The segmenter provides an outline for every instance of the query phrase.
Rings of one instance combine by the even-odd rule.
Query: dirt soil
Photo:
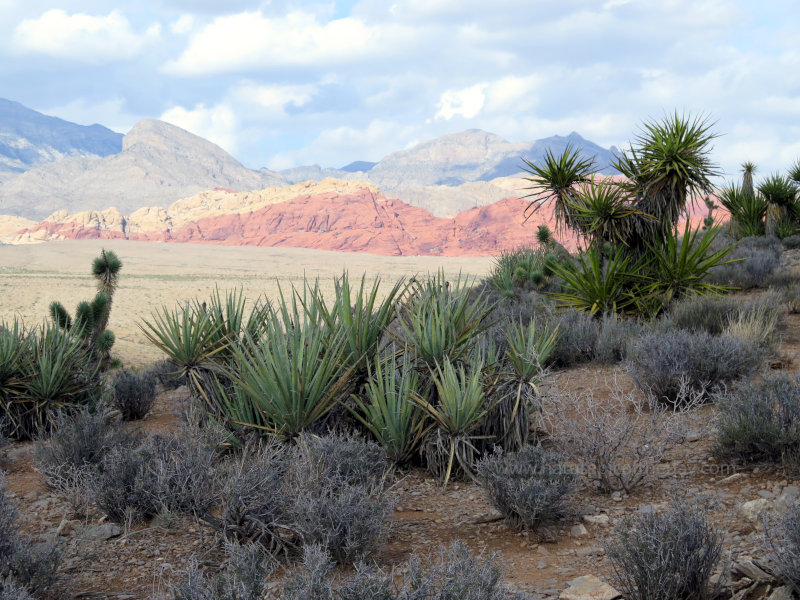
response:
[[[413,552],[434,553],[442,545],[461,538],[475,551],[498,552],[504,562],[506,580],[510,585],[540,598],[557,597],[570,580],[590,573],[607,580],[612,571],[602,547],[625,516],[658,510],[676,493],[710,499],[712,520],[725,535],[725,549],[729,556],[766,558],[763,532],[756,530],[738,515],[735,507],[748,500],[777,498],[785,487],[797,483],[777,471],[758,467],[741,471],[715,461],[709,454],[715,407],[708,405],[693,413],[690,434],[662,460],[658,476],[631,495],[618,492],[607,496],[585,486],[572,496],[573,516],[559,525],[536,535],[509,530],[474,482],[454,482],[445,490],[419,469],[400,473],[387,492],[394,506],[390,539],[378,559],[384,566],[400,563]],[[103,521],[98,512],[89,519],[76,519],[67,501],[48,489],[35,468],[32,443],[14,443],[0,451],[9,492],[19,501],[23,530],[37,539],[59,539],[65,555],[59,573],[60,585],[67,597],[132,599],[162,597],[168,581],[184,572],[192,559],[211,567],[222,560],[218,541],[210,530],[185,517],[123,527],[119,535],[103,540],[100,534]],[[543,395],[593,390],[596,398],[608,394],[613,384],[634,391],[633,382],[619,366],[590,365],[554,373],[542,388]],[[146,432],[162,431],[176,426],[185,388],[160,394],[152,412],[140,423]],[[800,353],[800,315],[789,315],[775,366],[793,372],[797,370],[796,358]]]

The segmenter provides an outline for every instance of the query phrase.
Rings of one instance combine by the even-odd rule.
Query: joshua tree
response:
[[[54,300],[49,307],[52,320],[61,328],[82,338],[92,359],[98,362],[101,369],[107,368],[110,361],[110,350],[116,340],[113,332],[107,329],[113,296],[118,284],[118,276],[122,264],[114,252],[102,249],[100,256],[93,261],[92,273],[97,282],[97,294],[91,302],[84,301],[78,304],[74,320],[60,302]]]

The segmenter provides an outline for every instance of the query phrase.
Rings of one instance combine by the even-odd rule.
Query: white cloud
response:
[[[237,132],[239,128],[239,120],[235,110],[225,102],[219,105],[208,107],[200,103],[190,110],[180,106],[175,106],[165,111],[159,118],[215,143],[231,154],[235,155],[238,149],[237,138]]]
[[[303,12],[292,12],[281,18],[269,18],[259,11],[241,13],[217,18],[200,32],[192,37],[188,47],[178,59],[167,63],[163,69],[169,73],[184,75],[195,75],[280,66],[331,64],[359,56],[372,41],[373,33],[362,21],[349,17],[320,23],[315,15]]]
[[[468,119],[473,118],[478,115],[483,107],[486,100],[486,96],[485,92],[488,86],[488,83],[480,83],[469,87],[458,90],[447,90],[441,96],[439,104],[439,110],[436,115],[437,119],[441,118],[449,120],[456,116],[461,116]]]
[[[190,14],[183,14],[176,20],[170,24],[170,28],[172,32],[179,35],[181,34],[185,34],[191,31],[194,25],[194,17]]]
[[[344,126],[323,130],[318,137],[302,149],[277,153],[268,163],[269,168],[277,170],[305,164],[319,164],[325,166],[341,167],[355,160],[378,160],[387,154],[407,145],[409,141],[425,134],[423,128],[418,125],[403,124],[392,121],[376,119],[370,122],[366,128],[361,129],[348,126]]]
[[[144,44],[145,36],[139,36],[133,32],[129,22],[123,14],[115,10],[104,16],[95,16],[79,13],[71,15],[60,9],[51,9],[35,19],[25,19],[15,28],[12,38],[12,47],[19,53],[38,53],[96,64],[102,64],[121,59],[130,59],[136,56]]]
[[[318,88],[314,85],[261,85],[251,82],[247,82],[236,88],[230,95],[233,101],[238,105],[252,105],[264,110],[271,115],[286,115],[285,109],[287,105],[302,106],[308,103],[313,97]]]

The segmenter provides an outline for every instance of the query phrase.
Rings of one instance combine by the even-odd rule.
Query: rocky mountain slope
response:
[[[248,170],[222,149],[208,141],[167,123],[148,119],[140,122],[124,137],[121,152],[105,157],[71,157],[30,170],[11,179],[0,187],[0,213],[41,219],[59,209],[73,212],[113,206],[124,214],[145,206],[166,206],[178,199],[209,189],[224,188],[237,190],[262,189],[268,186],[284,183],[282,178],[273,172]]]
[[[16,174],[47,163],[74,156],[88,157],[97,156],[102,157],[121,152],[123,136],[99,124],[84,126],[43,114],[10,100],[0,99],[0,181],[5,180]]]

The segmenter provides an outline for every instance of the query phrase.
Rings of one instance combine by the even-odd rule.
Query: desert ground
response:
[[[754,560],[763,565],[769,552],[757,518],[747,518],[741,506],[750,501],[776,502],[800,494],[798,483],[775,468],[740,469],[717,461],[711,455],[716,408],[707,405],[689,415],[685,440],[664,455],[653,479],[632,493],[601,494],[585,484],[573,494],[573,515],[544,534],[510,531],[476,483],[459,481],[444,490],[419,468],[400,473],[387,491],[394,510],[389,541],[376,559],[385,568],[400,563],[414,551],[433,556],[440,546],[461,538],[475,551],[499,552],[508,584],[535,599],[555,599],[575,577],[592,574],[608,580],[613,572],[604,548],[623,519],[663,509],[676,494],[709,501],[711,521],[724,537],[724,565]],[[208,296],[216,288],[241,287],[248,297],[273,296],[308,277],[320,277],[323,290],[331,290],[333,277],[346,269],[353,275],[381,276],[385,282],[441,269],[453,276],[477,277],[489,272],[493,258],[388,257],[306,250],[124,242],[80,241],[0,248],[0,320],[20,316],[29,324],[45,319],[50,301],[58,299],[70,308],[95,294],[88,266],[103,247],[115,251],[124,264],[110,323],[118,338],[114,353],[127,366],[143,366],[161,358],[136,327],[156,307]],[[192,559],[212,569],[222,558],[215,535],[186,516],[173,521],[132,524],[109,536],[97,535],[104,518],[76,519],[66,499],[48,487],[35,467],[32,442],[10,444],[0,456],[6,469],[7,489],[20,506],[23,531],[41,540],[60,539],[64,554],[58,582],[75,598],[164,598],[169,581],[182,577]],[[554,372],[540,391],[545,398],[579,397],[588,392],[605,401],[619,388],[634,397],[639,393],[622,366],[590,364]],[[149,433],[175,428],[186,388],[160,394],[153,410],[140,425]],[[800,315],[790,314],[786,320],[773,369],[794,373],[800,350]],[[741,598],[769,598],[774,584],[743,578]]]
[[[72,312],[77,304],[94,296],[94,281],[90,273],[91,262],[103,248],[114,251],[123,263],[118,291],[115,296],[109,327],[117,337],[113,353],[125,366],[141,367],[162,358],[141,333],[137,324],[163,305],[171,308],[192,298],[205,299],[218,287],[222,290],[240,287],[250,301],[262,296],[275,299],[281,289],[288,292],[292,285],[302,287],[304,276],[310,280],[319,279],[323,294],[332,292],[334,278],[345,270],[354,278],[365,274],[369,283],[378,276],[390,287],[398,278],[424,274],[442,269],[451,277],[480,277],[489,272],[493,259],[489,257],[397,257],[291,248],[244,247],[107,240],[84,240],[25,245],[0,245],[0,320],[9,320],[18,315],[27,323],[37,323],[48,317],[48,305],[56,299]]]

